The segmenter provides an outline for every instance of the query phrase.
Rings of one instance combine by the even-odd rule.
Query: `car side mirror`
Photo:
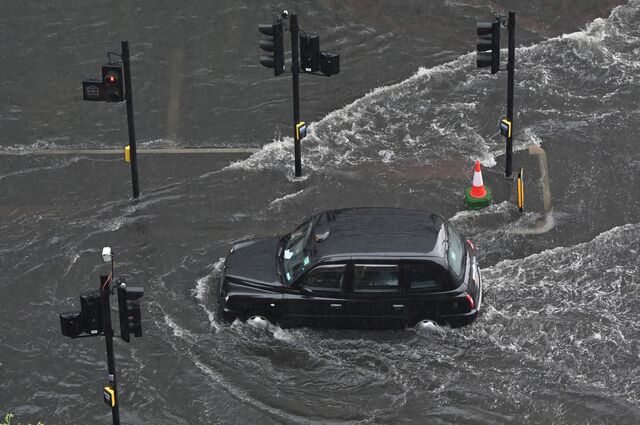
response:
[[[301,294],[305,296],[313,296],[313,291],[310,289],[303,286],[302,286],[300,290]]]

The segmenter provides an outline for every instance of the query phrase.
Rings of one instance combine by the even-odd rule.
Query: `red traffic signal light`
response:
[[[104,82],[107,86],[113,87],[117,86],[119,81],[117,76],[113,73],[111,72],[106,75]]]

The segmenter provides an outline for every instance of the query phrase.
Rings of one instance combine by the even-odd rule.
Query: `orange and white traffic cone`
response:
[[[467,188],[465,194],[465,201],[469,209],[478,209],[486,207],[492,203],[492,197],[490,188],[485,188],[483,181],[481,170],[480,162],[476,160],[472,184],[472,186]]]

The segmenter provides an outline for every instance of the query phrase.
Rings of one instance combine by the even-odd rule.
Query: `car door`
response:
[[[282,303],[281,323],[285,326],[336,327],[341,327],[344,320],[344,299],[347,276],[347,264],[330,264],[328,265],[320,265],[312,269],[301,278],[294,287],[285,291]]]
[[[446,292],[448,288],[449,279],[447,271],[440,265],[432,261],[424,260],[417,260],[413,261],[405,261],[402,265],[407,295],[404,305],[405,305],[408,325],[410,326],[419,320],[429,319],[438,321],[444,309],[446,310],[450,303],[450,299]]]
[[[400,281],[400,268],[398,262],[385,262],[355,261],[353,265],[353,277],[347,293],[347,303],[345,313],[346,319],[351,327],[362,328],[396,328],[405,326],[405,308],[404,297]]]

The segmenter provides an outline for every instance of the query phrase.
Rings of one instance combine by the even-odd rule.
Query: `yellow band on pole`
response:
[[[124,148],[125,161],[127,162],[130,162],[130,147],[129,145]]]
[[[518,175],[517,180],[517,202],[520,212],[523,212],[524,208],[524,195],[523,168],[521,168]]]

